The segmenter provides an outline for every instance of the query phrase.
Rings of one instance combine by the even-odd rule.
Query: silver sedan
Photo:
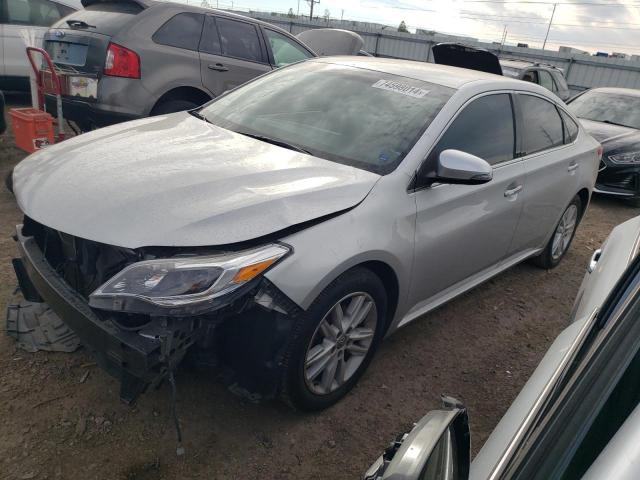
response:
[[[527,258],[543,268],[553,268],[562,260],[589,202],[597,171],[601,146],[587,134],[559,99],[541,86],[476,71],[400,60],[337,57],[308,60],[260,77],[196,110],[116,125],[71,139],[28,157],[14,171],[14,190],[26,220],[17,235],[23,257],[16,268],[23,292],[38,291],[32,301],[44,301],[90,346],[104,366],[123,380],[122,398],[129,400],[174,369],[189,349],[212,352],[235,372],[236,391],[283,397],[299,409],[326,409],[346,394],[363,374],[382,338],[449,300]]]

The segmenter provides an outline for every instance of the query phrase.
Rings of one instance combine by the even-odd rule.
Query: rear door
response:
[[[266,47],[258,28],[254,23],[207,14],[200,46],[200,66],[203,85],[215,96],[219,96],[226,91],[234,88],[261,74],[273,70],[268,61]]]
[[[524,208],[521,220],[511,250],[521,250],[541,247],[548,241],[562,214],[579,189],[580,154],[572,146],[578,131],[573,129],[574,135],[565,137],[565,127],[559,111],[555,104],[541,96],[525,93],[519,93],[515,95],[518,110],[518,119],[522,136],[521,152],[526,173],[526,190],[524,194]]]
[[[68,14],[74,12],[72,8],[47,0],[1,0],[0,5],[3,11],[1,16],[3,20],[2,31],[2,48],[4,75],[11,76],[25,77],[29,76],[30,69],[25,52],[27,39],[32,46],[41,46],[43,36],[49,26]]]

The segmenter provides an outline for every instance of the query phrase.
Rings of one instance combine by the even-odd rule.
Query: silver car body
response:
[[[554,384],[584,341],[599,309],[633,258],[638,254],[640,225],[640,216],[620,225],[613,230],[597,256],[597,261],[590,265],[577,295],[572,316],[572,322],[556,339],[526,384],[483,446],[471,465],[470,479],[479,479],[499,478],[500,469],[510,458],[517,449],[522,436],[553,389]]]
[[[506,467],[536,442],[527,437],[537,425],[543,432],[550,407],[555,401],[552,396],[559,392],[567,378],[572,361],[578,358],[578,363],[585,363],[588,356],[578,357],[578,352],[585,351],[585,347],[607,341],[613,323],[608,320],[608,328],[600,329],[593,324],[602,307],[640,251],[640,217],[636,217],[615,228],[601,248],[594,252],[575,301],[570,324],[555,340],[532,375],[484,444],[470,466],[468,478],[474,480],[511,478]],[[414,480],[421,477],[416,472],[422,470],[434,446],[454,417],[467,414],[462,405],[443,396],[445,410],[430,411],[404,439],[401,446],[391,461],[383,462],[381,456],[364,478]],[[589,479],[601,479],[605,478],[626,479],[638,478],[640,471],[638,436],[640,420],[640,407],[636,407],[622,423],[605,447],[601,450],[582,478]],[[449,460],[450,465],[458,461],[463,470],[468,459],[469,443],[458,446],[462,460]],[[627,304],[638,291],[620,287],[619,291],[627,291],[619,302]],[[407,451],[412,452],[411,458],[403,464],[402,454]],[[442,474],[431,478],[457,478]],[[595,331],[597,336],[588,335]]]
[[[471,70],[395,60],[339,57],[311,61],[336,63],[424,80],[457,89],[395,171],[383,176],[295,152],[230,133],[184,113],[141,120],[96,131],[61,143],[27,158],[15,169],[14,182],[17,201],[26,215],[50,227],[86,239],[132,248],[147,245],[166,246],[225,245],[275,234],[296,252],[267,272],[266,277],[299,306],[306,310],[324,287],[354,265],[373,262],[387,270],[396,283],[397,303],[388,333],[507,268],[543,250],[565,208],[579,191],[587,202],[596,177],[598,144],[581,128],[575,142],[494,166],[493,180],[483,185],[440,185],[412,192],[410,183],[427,154],[459,112],[473,99],[495,92],[520,92],[542,97],[562,108],[555,96],[539,86]],[[329,217],[288,235],[286,228],[323,217]]]

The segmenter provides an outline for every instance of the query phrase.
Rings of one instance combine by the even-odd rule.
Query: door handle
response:
[[[504,196],[507,198],[513,197],[523,189],[523,185],[519,185],[515,187],[507,190],[504,192]]]
[[[568,172],[572,172],[576,170],[579,166],[579,164],[577,163],[572,163],[574,164],[570,164],[567,170]]]
[[[216,63],[215,65],[208,65],[208,69],[222,72],[230,70],[227,67],[220,63]]]
[[[599,249],[595,250],[591,258],[587,269],[589,274],[590,273],[591,273],[596,269],[597,265],[602,253],[602,249]]]

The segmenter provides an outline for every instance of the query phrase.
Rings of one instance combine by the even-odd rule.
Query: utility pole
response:
[[[501,44],[501,49],[504,48],[505,42],[506,44],[507,32],[507,25],[504,26],[504,27],[502,39]]]
[[[542,50],[544,50],[546,45],[550,30],[552,24],[556,9],[557,5],[557,3],[554,3],[553,5],[553,9],[546,34],[543,45]]]
[[[320,0],[306,0],[310,5],[310,20],[313,20],[313,16],[314,4],[319,3],[320,3]]]
[[[341,12],[341,21],[343,21],[344,11],[344,9],[342,9]]]

